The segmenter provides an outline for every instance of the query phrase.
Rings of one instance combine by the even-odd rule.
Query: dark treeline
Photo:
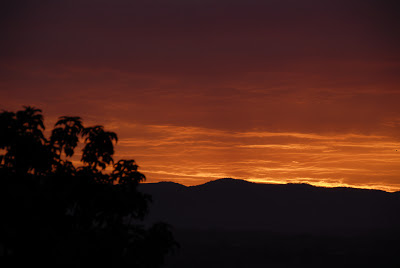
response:
[[[5,267],[18,267],[23,264],[53,267],[160,267],[166,255],[172,251],[177,245],[167,224],[159,222],[145,228],[141,223],[148,211],[148,204],[151,200],[151,196],[137,191],[137,185],[145,180],[145,176],[138,171],[138,166],[134,160],[125,160],[113,161],[114,145],[117,141],[117,134],[106,131],[102,126],[84,127],[80,117],[60,117],[53,129],[49,138],[44,135],[44,122],[41,110],[25,106],[24,109],[16,112],[3,111],[0,115],[0,183],[1,208],[0,235],[0,266]],[[75,167],[70,160],[80,141],[84,141],[80,167]],[[112,171],[107,173],[105,168],[112,165]]]

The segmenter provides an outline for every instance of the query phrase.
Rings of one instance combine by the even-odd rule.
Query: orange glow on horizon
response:
[[[317,186],[326,187],[347,187],[371,189],[377,189],[392,192],[400,190],[400,186],[397,179],[400,172],[400,154],[394,149],[400,147],[400,143],[387,136],[381,135],[343,134],[339,135],[331,134],[313,134],[290,132],[281,133],[277,132],[260,131],[256,134],[252,132],[235,132],[191,127],[142,125],[133,127],[148,133],[152,133],[151,137],[144,135],[135,139],[122,139],[118,145],[117,157],[131,157],[135,158],[150,182],[167,181],[174,181],[187,186],[198,185],[208,181],[226,177],[264,183],[306,183]],[[138,153],[131,155],[134,150]]]

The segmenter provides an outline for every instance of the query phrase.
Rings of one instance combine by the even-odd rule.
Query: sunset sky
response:
[[[119,135],[115,159],[135,159],[149,182],[173,181],[188,185],[197,185],[216,178],[230,177],[258,182],[284,183],[289,182],[302,182],[325,186],[346,186],[381,189],[391,191],[400,190],[400,5],[398,1],[372,0],[303,1],[295,0],[171,0],[167,1],[89,0],[39,1],[9,1],[0,8],[0,109],[16,111],[26,104],[43,109],[47,127],[51,129],[57,118],[63,115],[81,116],[86,126],[100,124]]]

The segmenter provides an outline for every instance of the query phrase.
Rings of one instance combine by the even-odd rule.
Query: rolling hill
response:
[[[176,183],[168,182],[141,185],[140,190],[154,196],[147,222],[163,221],[172,224],[174,235],[181,246],[175,254],[167,258],[164,268],[223,268],[240,267],[244,268],[271,267],[305,267],[310,268],[335,267],[400,267],[399,253],[400,249],[400,193],[390,193],[382,191],[347,188],[328,188],[316,187],[305,184],[290,184],[284,185],[258,184],[240,180],[228,179],[222,179],[195,186],[187,187]]]
[[[188,187],[176,183],[168,182],[141,185],[140,190],[153,195],[153,203],[150,208],[150,214],[147,220],[152,222],[157,221],[165,221],[179,229],[210,230],[258,230],[282,233],[311,234],[359,234],[377,232],[393,232],[398,230],[400,225],[400,192],[390,193],[382,191],[351,188],[329,188],[317,187],[305,184],[287,184],[283,185],[271,184],[258,184],[241,180],[227,179],[220,179],[200,185]]]

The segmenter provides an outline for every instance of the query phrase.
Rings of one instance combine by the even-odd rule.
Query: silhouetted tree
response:
[[[52,163],[52,159],[50,149],[43,134],[44,126],[41,110],[28,106],[24,106],[25,109],[17,112],[18,113],[8,112],[4,112],[0,115],[1,133],[0,149],[5,149],[6,153],[1,156],[1,164],[16,172],[23,173],[29,172],[39,174],[47,171]]]
[[[151,197],[138,191],[137,186],[147,178],[138,171],[138,166],[134,160],[120,160],[114,165],[112,173],[105,173],[104,169],[113,162],[114,144],[118,140],[116,134],[104,130],[103,125],[85,128],[80,117],[62,116],[56,123],[48,141],[43,134],[45,128],[41,110],[29,106],[15,113],[4,111],[0,114],[0,172],[0,204],[2,215],[0,223],[0,264],[17,265],[24,260],[29,260],[30,265],[81,267],[85,266],[110,267],[158,267],[162,264],[164,257],[177,245],[167,224],[159,223],[148,229],[144,228],[141,223],[148,211],[148,203]],[[77,168],[67,159],[74,155],[74,151],[78,145],[81,137],[84,142],[81,161],[84,165]]]
[[[95,127],[83,128],[83,135],[85,138],[85,142],[86,144],[83,150],[82,157],[82,162],[88,164],[92,169],[96,169],[99,167],[104,170],[106,166],[113,162],[114,146],[113,141],[117,142],[118,139],[116,134],[114,132],[110,132],[104,131],[103,126],[93,126]]]
[[[135,162],[134,160],[120,160],[114,165],[114,169],[112,173],[112,177],[116,183],[128,184],[132,184],[136,187],[139,183],[144,181],[146,179],[145,175],[139,172],[138,171],[138,166]]]
[[[66,156],[66,157],[70,157],[74,155],[74,150],[78,144],[79,140],[79,137],[82,133],[84,129],[81,118],[79,117],[74,117],[64,116],[59,118],[52,132],[50,140],[51,144],[56,151],[59,156],[61,156],[63,150]]]

